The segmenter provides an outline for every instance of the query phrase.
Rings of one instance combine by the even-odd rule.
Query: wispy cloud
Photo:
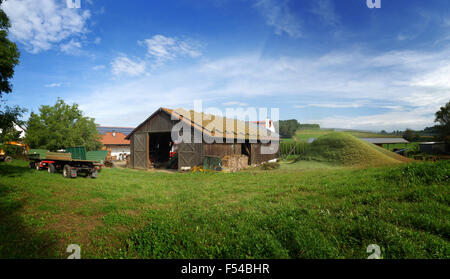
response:
[[[97,65],[91,68],[95,71],[106,69],[105,68],[107,67],[104,65]]]
[[[255,6],[265,18],[268,25],[274,28],[277,35],[281,35],[284,33],[288,35],[293,38],[298,38],[302,37],[302,32],[300,22],[298,18],[292,13],[288,5],[288,2],[284,2],[271,0],[259,0],[255,2]]]
[[[75,9],[68,9],[65,4],[65,1],[47,0],[42,0],[38,1],[32,0],[9,0],[3,2],[2,7],[9,17],[11,21],[12,26],[10,30],[12,38],[24,45],[26,50],[31,53],[36,53],[50,49],[56,45],[63,43],[69,39],[79,36],[87,32],[86,23],[91,15],[89,10]]]
[[[313,8],[311,10],[312,13],[316,15],[326,24],[332,26],[336,26],[341,24],[341,20],[339,15],[336,13],[334,5],[330,0],[318,0],[313,2],[314,4]]]
[[[248,104],[243,102],[235,101],[231,101],[223,103],[224,106],[248,106]]]
[[[122,54],[120,56],[115,58],[112,62],[111,64],[112,68],[112,73],[116,76],[126,75],[127,76],[138,76],[144,74],[146,70],[146,64],[144,61],[138,60],[134,61]]]
[[[68,42],[60,45],[60,50],[65,53],[68,54],[80,54],[80,49],[82,48],[82,44],[79,41],[72,39]]]
[[[59,87],[63,84],[61,83],[52,83],[50,84],[46,84],[45,87],[50,88]]]
[[[184,40],[178,39],[174,37],[167,37],[159,34],[139,42],[141,44],[146,46],[148,56],[155,59],[159,63],[163,63],[166,61],[174,59],[181,56],[187,56],[195,58],[202,55],[200,48],[199,43],[192,40]]]
[[[365,106],[365,104],[353,102],[337,102],[333,103],[315,103],[303,105],[296,105],[293,107],[298,108],[314,107],[321,108],[359,108]]]
[[[261,96],[278,96],[281,105],[286,100],[301,100],[307,98],[312,100],[305,104],[297,104],[298,107],[310,107],[323,110],[330,117],[311,119],[300,119],[300,121],[316,121],[328,127],[386,129],[418,128],[433,124],[434,113],[439,107],[450,99],[448,79],[450,60],[450,50],[434,53],[407,51],[388,52],[375,55],[353,50],[350,55],[348,50],[341,52],[334,52],[318,57],[282,57],[274,59],[262,59],[256,55],[247,55],[204,61],[183,69],[156,73],[151,76],[140,77],[115,84],[99,84],[93,92],[89,92],[90,98],[84,98],[82,104],[86,111],[101,121],[106,120],[113,124],[115,119],[121,123],[127,118],[126,125],[134,125],[142,121],[143,116],[160,106],[190,106],[193,99],[202,99],[206,103],[212,103],[218,105],[240,105],[235,99],[262,100]],[[143,73],[145,68],[140,61],[134,62],[123,56],[115,67],[115,73],[136,76]],[[376,109],[374,115],[356,116],[352,117],[333,114],[333,109],[346,108],[367,108]],[[115,102],[123,104],[120,112],[110,109]],[[160,97],[169,94],[174,101],[169,103]],[[278,106],[277,102],[272,102],[266,106]],[[388,111],[380,114],[380,108]]]

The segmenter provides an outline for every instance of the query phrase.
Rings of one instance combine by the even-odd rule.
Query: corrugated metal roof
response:
[[[374,144],[387,144],[404,143],[408,143],[410,142],[402,138],[361,138],[361,139]]]

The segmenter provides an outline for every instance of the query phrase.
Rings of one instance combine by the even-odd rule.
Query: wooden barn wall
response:
[[[261,147],[262,145],[269,146],[269,144],[256,143],[252,143],[254,144],[251,144],[251,156],[250,163],[253,164],[260,164],[264,162],[266,162],[279,157],[279,147],[275,154],[261,154]]]
[[[152,133],[161,132],[171,132],[173,125],[175,125],[176,124],[178,120],[171,120],[171,116],[166,113],[161,111],[161,112],[157,113],[154,117],[150,119],[141,126],[136,132],[154,132]]]
[[[242,144],[240,143],[231,144],[229,143],[220,143],[206,144],[206,143],[203,145],[204,149],[204,155],[207,156],[215,156],[222,157],[228,155],[242,154]]]
[[[134,135],[132,135],[130,139],[130,155],[129,168],[134,168]]]
[[[147,169],[149,165],[148,162],[148,157],[149,155],[148,150],[148,146],[149,134],[145,132],[139,132],[134,134],[133,135],[133,168],[140,169]]]

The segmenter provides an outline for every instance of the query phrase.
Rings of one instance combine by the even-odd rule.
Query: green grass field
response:
[[[338,164],[302,161],[295,163],[282,163],[280,169],[269,171],[251,169],[237,173],[159,173],[116,168],[103,170],[97,179],[82,178],[66,179],[60,175],[28,169],[25,161],[16,161],[11,164],[0,163],[0,258],[67,258],[66,248],[70,244],[80,244],[82,258],[367,258],[367,245],[376,244],[382,248],[382,258],[450,258],[450,203],[449,162],[431,163],[403,164],[379,168],[357,168],[343,167]]]

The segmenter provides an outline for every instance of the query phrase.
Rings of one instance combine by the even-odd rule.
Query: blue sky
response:
[[[304,123],[320,123],[323,127],[350,128],[368,130],[419,129],[433,125],[434,113],[450,99],[450,2],[443,0],[381,0],[381,9],[368,9],[365,0],[213,0],[146,1],[142,0],[81,0],[81,9],[68,8],[66,0],[7,0],[2,6],[11,19],[10,38],[17,43],[21,52],[21,59],[13,80],[13,93],[7,96],[7,103],[20,105],[36,112],[41,104],[53,105],[59,97],[70,103],[78,103],[86,115],[93,117],[101,125],[136,126],[160,106],[192,108],[194,100],[202,100],[204,107],[216,107],[223,110],[227,107],[279,107],[281,119],[295,118]]]

